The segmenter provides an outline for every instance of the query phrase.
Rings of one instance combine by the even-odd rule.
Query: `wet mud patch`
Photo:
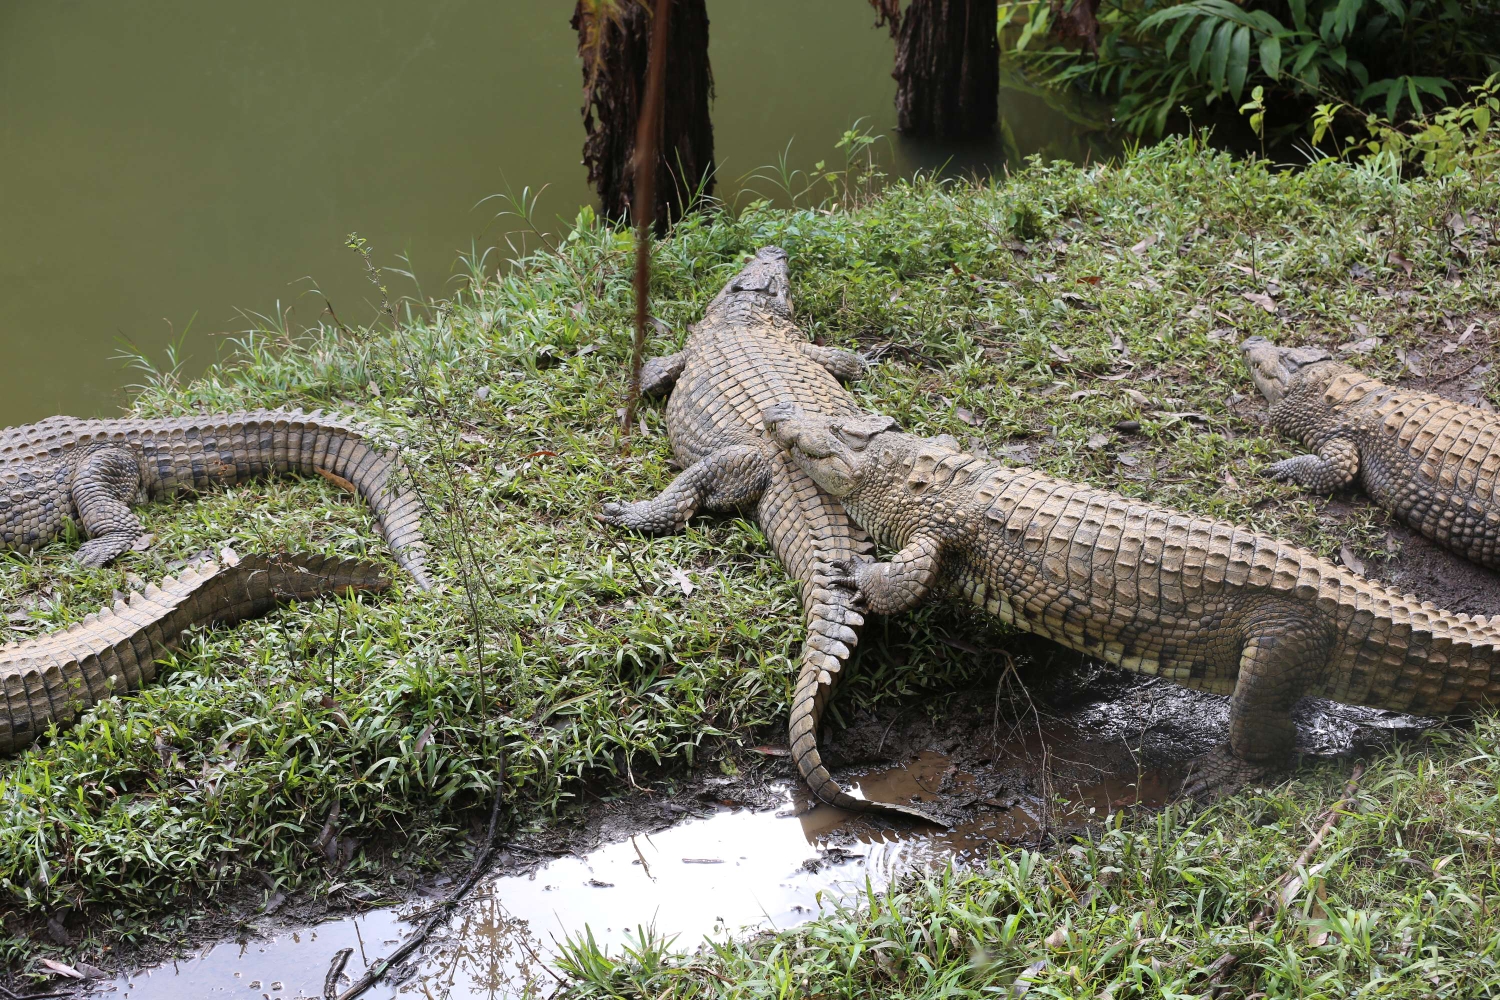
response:
[[[839,900],[854,901],[868,884],[881,888],[913,871],[980,860],[1009,844],[1043,847],[1123,810],[1158,808],[1175,797],[1194,760],[1225,738],[1226,699],[1116,670],[1029,636],[1014,636],[992,653],[998,665],[984,685],[928,696],[891,712],[866,715],[823,735],[824,754],[845,786],[869,800],[917,803],[951,824],[943,827],[836,809],[813,801],[778,746],[747,750],[736,759],[738,773],[661,779],[642,792],[593,799],[544,828],[517,837],[500,853],[498,865],[422,949],[367,995],[376,998],[510,996],[557,986],[552,966],[565,941],[588,936],[614,953],[646,934],[675,938],[678,946],[801,923]],[[400,906],[379,906],[310,925],[263,917],[244,926],[239,941],[208,942],[191,955],[94,986],[95,994],[142,999],[181,997],[321,997],[331,958],[350,948],[343,986],[392,949],[452,887],[447,877],[429,884]],[[1299,749],[1309,758],[1344,755],[1422,731],[1425,720],[1308,700],[1298,707]]]

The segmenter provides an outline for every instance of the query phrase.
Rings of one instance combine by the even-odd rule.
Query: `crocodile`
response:
[[[768,408],[764,421],[798,464],[894,555],[885,561],[853,561],[840,568],[840,583],[858,593],[866,611],[898,614],[937,592],[965,598],[1004,622],[1135,672],[1230,696],[1228,743],[1198,761],[1186,791],[1212,795],[1287,764],[1294,746],[1293,705],[1305,695],[1426,716],[1446,715],[1500,702],[1500,620],[1451,613],[1376,584],[1297,545],[1227,522],[1185,514],[1138,499],[1063,481],[1028,468],[1002,466],[961,451],[951,438],[923,438],[898,431],[887,416],[828,417],[785,404]]]
[[[850,417],[862,411],[840,382],[860,375],[865,365],[856,353],[812,344],[794,322],[785,250],[765,246],[716,295],[678,353],[647,360],[641,373],[644,394],[669,393],[665,422],[673,452],[685,470],[654,500],[605,504],[599,517],[606,523],[657,534],[679,531],[698,512],[752,511],[783,565],[798,582],[808,634],[800,654],[789,725],[790,752],[809,787],[823,801],[853,810],[883,810],[924,815],[901,805],[889,806],[857,798],[839,786],[823,763],[817,745],[817,729],[835,682],[858,639],[863,620],[847,590],[829,586],[832,566],[870,553],[868,535],[765,435],[760,410],[777,399],[793,399],[809,411]]]
[[[239,559],[226,555],[222,563],[209,562],[153,584],[59,632],[0,647],[0,754],[21,750],[53,725],[68,725],[85,709],[112,695],[135,690],[155,679],[158,660],[178,647],[184,633],[196,626],[236,622],[261,615],[283,601],[308,599],[328,594],[385,590],[390,582],[380,566],[369,562],[302,554],[255,555]]]
[[[1252,337],[1241,346],[1255,384],[1269,402],[1270,427],[1307,445],[1313,452],[1274,463],[1268,473],[1318,493],[1332,493],[1358,481],[1377,505],[1436,543],[1490,569],[1500,570],[1500,415],[1431,394],[1393,387],[1335,360],[1322,348],[1280,348],[1264,338]]]
[[[62,415],[0,431],[0,547],[27,550],[57,538],[70,518],[79,522],[86,540],[74,555],[79,563],[92,567],[106,564],[136,544],[144,530],[130,505],[137,500],[177,495],[219,484],[231,485],[276,474],[320,474],[360,494],[373,508],[377,527],[391,546],[397,561],[424,590],[432,587],[420,522],[420,498],[404,483],[398,457],[371,444],[360,426],[319,412],[295,410],[267,410],[161,418],[82,419]]]

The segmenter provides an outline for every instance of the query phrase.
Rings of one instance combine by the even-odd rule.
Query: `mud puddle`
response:
[[[797,925],[842,900],[853,902],[867,885],[881,889],[907,872],[982,859],[1000,844],[1037,845],[1135,806],[1158,807],[1174,798],[1194,758],[1224,739],[1226,700],[1157,681],[1051,658],[1037,659],[1024,712],[1002,711],[1009,697],[997,686],[947,693],[891,715],[869,715],[824,735],[825,755],[846,785],[870,800],[921,803],[950,822],[949,829],[846,812],[811,802],[785,757],[747,754],[739,777],[704,777],[690,787],[601,804],[573,834],[511,844],[498,872],[481,884],[423,949],[368,994],[371,998],[493,998],[548,993],[558,984],[551,967],[564,940],[587,935],[616,955],[646,927],[690,950],[706,939]],[[330,960],[341,948],[353,949],[341,988],[393,949],[452,885],[440,879],[425,898],[296,929],[266,926],[251,940],[212,944],[196,954],[96,986],[94,995],[154,1000],[185,997],[274,999],[322,996]],[[1310,757],[1342,754],[1420,732],[1426,721],[1310,700],[1298,708],[1299,749]]]
[[[549,967],[563,941],[588,935],[615,954],[649,928],[690,949],[709,938],[797,925],[840,900],[851,901],[869,885],[880,890],[902,874],[983,855],[997,842],[1035,841],[1044,829],[1080,824],[1131,804],[1158,805],[1167,799],[1171,783],[1153,775],[1140,782],[1113,778],[1059,793],[1066,802],[1021,794],[980,801],[971,818],[949,829],[920,824],[896,825],[815,803],[793,782],[776,783],[780,809],[721,806],[660,831],[633,835],[583,854],[552,859],[528,873],[495,877],[481,884],[414,960],[367,994],[371,997],[491,998],[550,991],[557,983]],[[404,906],[380,909],[259,940],[216,944],[188,957],[96,987],[96,994],[143,1000],[190,997],[270,998],[322,997],[331,957],[342,948],[353,949],[342,987],[395,947],[433,901],[418,901]],[[984,777],[958,768],[948,754],[925,750],[908,764],[868,773],[850,783],[865,798],[935,803],[946,796],[987,795]]]

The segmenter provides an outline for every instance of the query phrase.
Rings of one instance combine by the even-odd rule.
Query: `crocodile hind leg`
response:
[[[1316,454],[1304,454],[1272,464],[1268,471],[1273,478],[1292,481],[1311,491],[1321,494],[1333,493],[1350,485],[1359,472],[1360,458],[1356,445],[1346,437],[1334,437],[1325,442]]]
[[[102,566],[131,548],[143,532],[142,524],[129,508],[140,486],[140,469],[134,454],[127,449],[107,447],[93,451],[82,457],[75,469],[71,494],[74,505],[88,539],[75,554],[74,559],[84,566]]]
[[[727,512],[741,510],[759,500],[769,478],[770,466],[766,453],[754,445],[737,445],[719,449],[685,470],[655,499],[628,504],[606,503],[598,517],[604,522],[652,534],[666,534],[681,530],[698,511]]]
[[[1225,795],[1288,766],[1294,754],[1296,731],[1291,709],[1309,689],[1314,688],[1327,663],[1332,639],[1322,627],[1299,625],[1291,608],[1280,608],[1275,618],[1268,614],[1245,641],[1240,656],[1238,677],[1230,700],[1229,743],[1197,760],[1184,792],[1204,799]]]

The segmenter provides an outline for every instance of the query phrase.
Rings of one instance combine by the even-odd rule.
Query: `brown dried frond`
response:
[[[1054,33],[1060,40],[1081,42],[1092,54],[1098,54],[1099,25],[1097,15],[1100,0],[1050,0]]]
[[[874,27],[888,26],[891,37],[895,38],[898,34],[901,21],[900,0],[868,0],[878,15]]]

